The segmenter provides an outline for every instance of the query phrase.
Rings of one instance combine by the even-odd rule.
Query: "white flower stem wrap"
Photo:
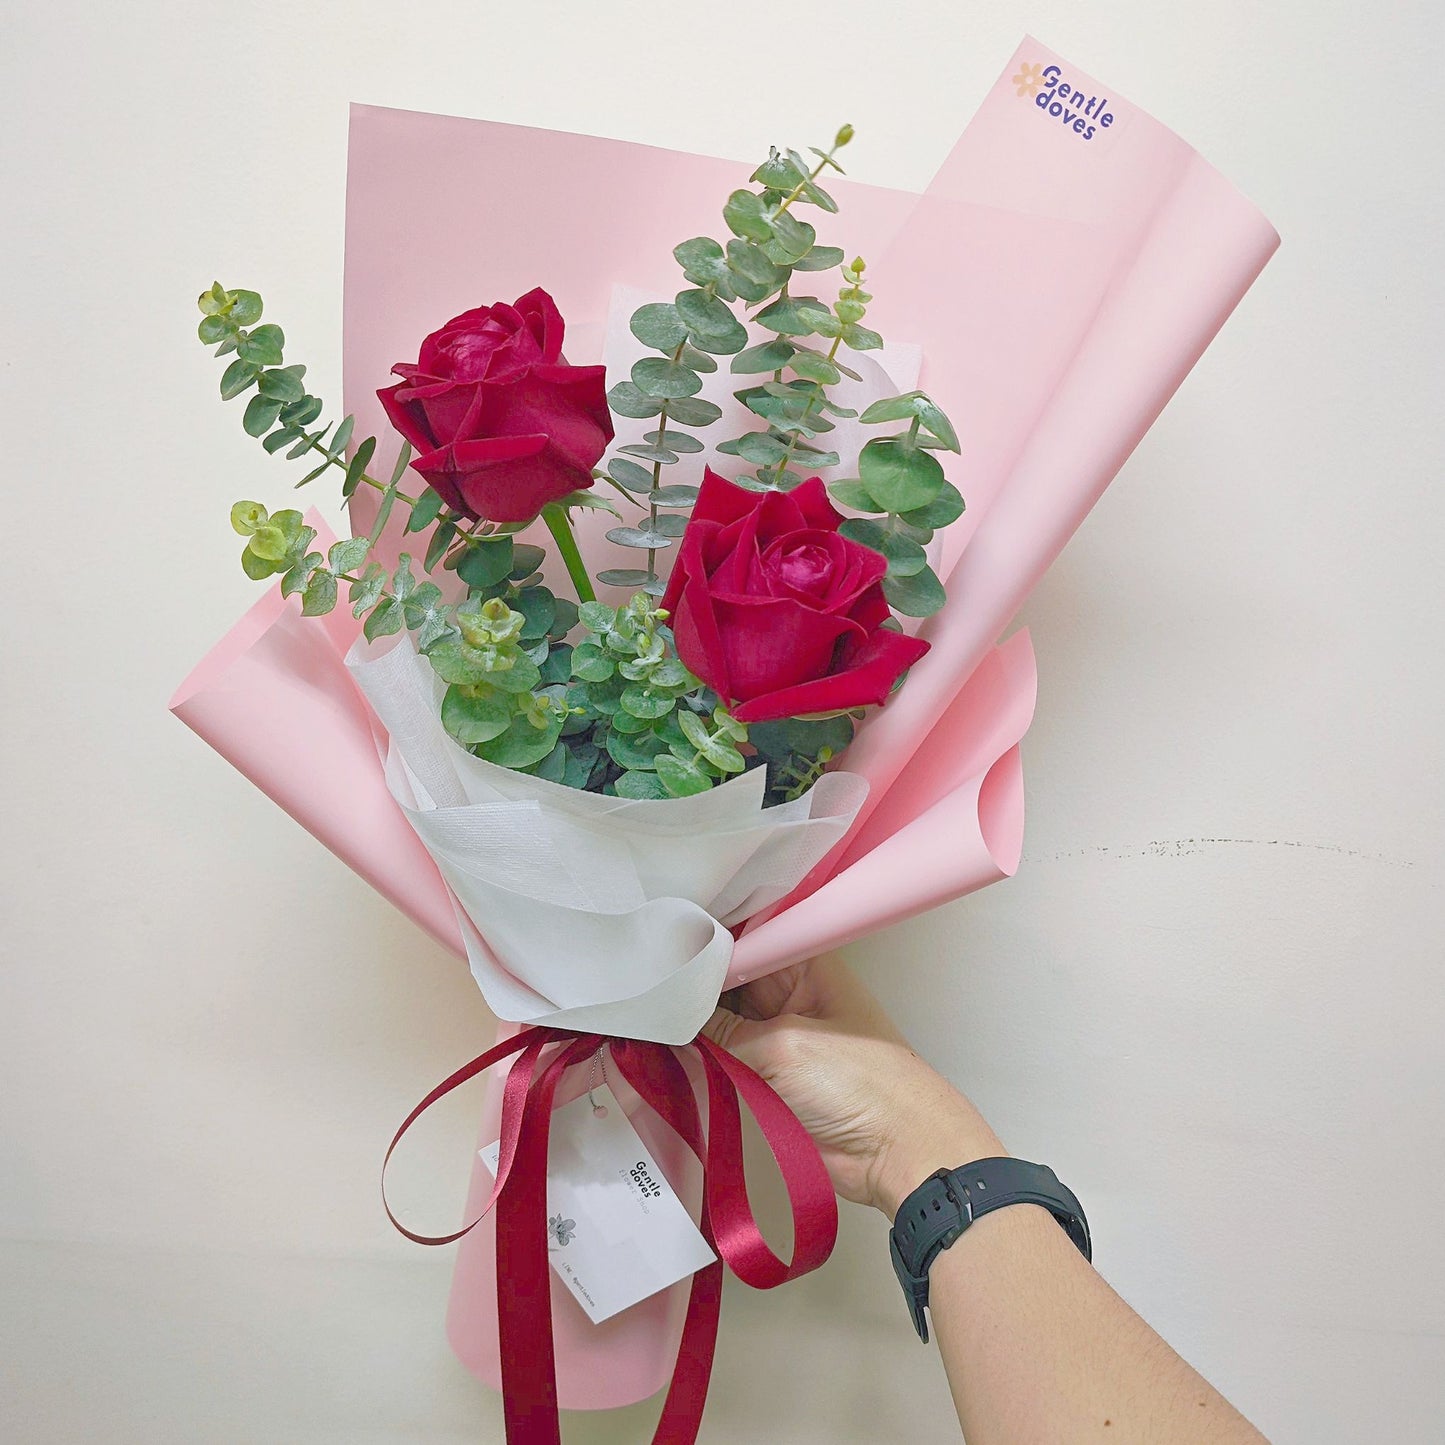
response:
[[[449,737],[439,720],[443,685],[406,635],[375,644],[357,641],[346,661],[386,733],[386,773],[389,790],[436,863],[452,894],[474,977],[491,1009],[503,1020],[680,1044],[693,1039],[714,1009],[731,960],[734,927],[787,895],[845,834],[867,795],[867,782],[850,772],[828,772],[799,800],[763,809],[764,769],[756,768],[691,798],[639,802],[577,790],[478,760]]]

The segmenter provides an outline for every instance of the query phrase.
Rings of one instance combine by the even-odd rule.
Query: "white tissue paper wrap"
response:
[[[389,789],[438,867],[452,894],[474,977],[491,1009],[503,1020],[681,1044],[693,1039],[715,1008],[733,951],[732,927],[787,895],[844,835],[867,795],[864,779],[846,772],[828,772],[799,800],[763,809],[764,769],[755,768],[692,798],[639,802],[573,789],[476,759],[446,733],[439,718],[443,685],[407,635],[371,645],[359,639],[346,661],[387,735],[386,770]]]

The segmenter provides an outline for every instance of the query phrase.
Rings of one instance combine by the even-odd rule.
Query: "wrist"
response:
[[[926,1101],[892,1134],[878,1158],[873,1181],[871,1202],[892,1222],[906,1197],[939,1169],[953,1169],[977,1159],[1004,1156],[1008,1151],[972,1104],[950,1088],[951,1097]]]

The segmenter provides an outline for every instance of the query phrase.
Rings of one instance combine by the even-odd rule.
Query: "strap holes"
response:
[[[941,1206],[938,1200],[933,1200],[932,1207],[935,1212],[939,1211]]]

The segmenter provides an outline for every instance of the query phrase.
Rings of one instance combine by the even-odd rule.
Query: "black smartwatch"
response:
[[[920,1340],[929,1341],[924,1311],[929,1299],[928,1271],[934,1259],[961,1236],[974,1219],[993,1210],[1017,1203],[1032,1203],[1048,1209],[1088,1261],[1092,1258],[1088,1224],[1078,1200],[1048,1167],[1010,1157],[981,1159],[952,1170],[939,1170],[902,1202],[890,1234],[890,1253]]]

